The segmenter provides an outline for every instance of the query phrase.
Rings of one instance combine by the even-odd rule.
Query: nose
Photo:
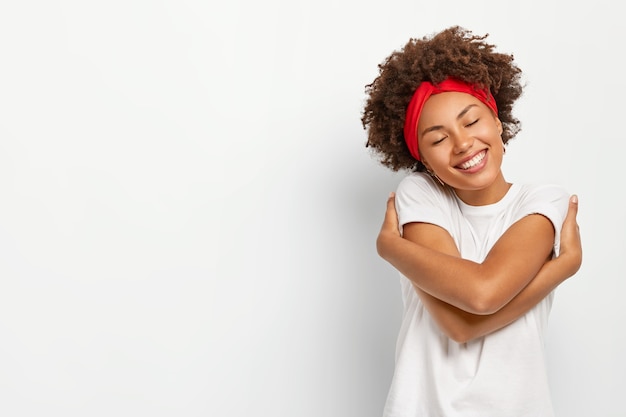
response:
[[[462,131],[455,135],[454,142],[454,152],[458,154],[462,154],[468,151],[473,146],[474,138],[470,135],[466,134],[466,133]]]

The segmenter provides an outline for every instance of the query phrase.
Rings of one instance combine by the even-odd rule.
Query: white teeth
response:
[[[483,159],[486,153],[487,152],[483,151],[468,161],[458,166],[460,167],[460,168],[465,170],[473,167],[480,163]]]

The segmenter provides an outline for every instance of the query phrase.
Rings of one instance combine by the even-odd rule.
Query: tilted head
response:
[[[417,128],[420,112],[415,113],[415,105],[409,108],[417,100],[422,107],[430,95],[448,91],[458,91],[458,85],[467,87],[466,93],[471,94],[493,109],[501,125],[501,137],[504,145],[520,131],[520,123],[512,114],[513,103],[522,95],[522,86],[520,82],[521,71],[514,62],[513,55],[496,52],[494,46],[484,41],[488,35],[476,36],[466,29],[454,26],[431,36],[410,40],[401,50],[395,51],[379,65],[379,74],[372,83],[366,86],[367,98],[361,121],[368,132],[367,146],[379,157],[381,163],[395,171],[403,169],[419,171],[426,170],[417,147]],[[450,88],[445,87],[451,79],[454,85]]]

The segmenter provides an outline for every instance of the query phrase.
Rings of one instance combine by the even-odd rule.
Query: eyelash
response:
[[[480,119],[477,119],[466,125],[464,126],[466,127],[470,127],[476,124]],[[445,139],[447,138],[447,136],[433,142],[433,145],[436,145],[440,143]]]

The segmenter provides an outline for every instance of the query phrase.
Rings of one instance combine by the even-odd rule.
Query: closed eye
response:
[[[472,126],[477,123],[480,119],[477,119],[472,122],[466,125],[466,127],[468,127]]]
[[[433,142],[433,145],[436,145],[442,142],[443,142],[443,140],[447,137],[444,137],[440,139]]]

